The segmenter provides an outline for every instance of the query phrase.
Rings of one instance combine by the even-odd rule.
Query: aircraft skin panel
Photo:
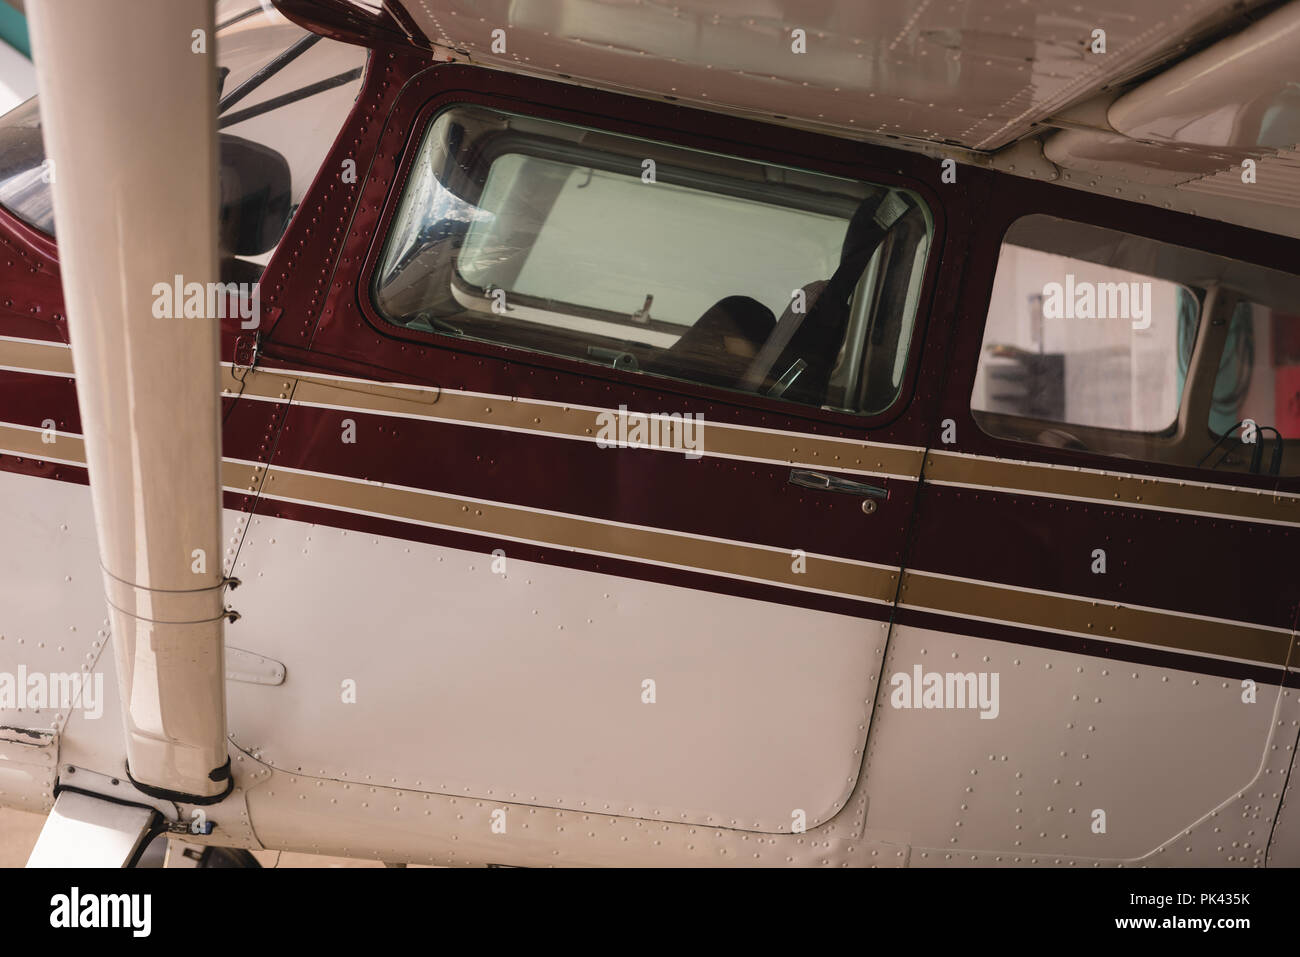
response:
[[[116,743],[109,752],[125,755],[112,654],[107,649],[108,624],[100,577],[94,521],[88,485],[35,477],[0,468],[0,580],[3,584],[0,623],[0,727],[52,733],[55,739],[39,764],[51,777],[21,775],[7,770],[8,761],[0,761],[0,787],[3,803],[46,811],[53,805],[53,772],[63,750],[59,733],[71,725],[91,725]],[[24,751],[17,746],[3,750]]]
[[[1111,660],[908,625],[895,625],[883,671],[881,695],[864,772],[874,823],[908,822],[915,865],[970,863],[1046,863],[1057,858],[1187,866],[1261,866],[1279,788],[1289,766],[1300,702],[1275,681],[1252,683],[1252,704],[1243,703],[1243,682],[1179,668]],[[929,675],[998,675],[999,709],[995,719],[981,719],[987,708],[957,706],[952,681],[932,695]],[[924,677],[919,693],[912,680],[918,668]],[[937,799],[917,801],[918,792]]]
[[[1288,572],[1273,551],[1278,529],[1300,524],[1293,494],[1260,495],[1225,485],[1148,478],[1138,486],[1142,500],[1115,504],[1125,475],[1007,460],[975,462],[995,470],[939,472],[937,462],[970,463],[973,458],[935,451],[929,458],[938,480],[928,484],[913,566],[902,574],[902,606],[915,611],[1087,635],[1103,632],[1110,640],[1274,667],[1287,663],[1292,614]],[[806,562],[791,561],[794,526],[755,525],[742,514],[670,515],[654,500],[621,494],[601,503],[599,485],[542,489],[490,474],[470,481],[442,475],[436,491],[425,459],[395,456],[379,482],[373,476],[373,464],[348,455],[345,442],[321,441],[342,423],[367,414],[350,386],[315,393],[332,401],[303,408],[294,404],[287,433],[278,440],[279,463],[269,468],[227,457],[224,472],[231,493],[252,481],[280,514],[333,515],[332,522],[353,520],[359,528],[399,529],[399,538],[430,528],[444,544],[449,534],[562,550],[567,553],[616,559],[713,577],[711,588],[725,591],[741,580],[788,597],[821,595],[858,602],[855,615],[882,618],[900,578],[888,563],[888,549],[902,546],[888,535],[840,534],[836,522],[825,523],[823,549],[802,549]],[[972,541],[988,541],[998,534],[1019,534],[1026,509],[1055,501],[1073,503],[1081,517],[1057,519],[1057,537],[1095,534],[1088,502],[1108,503],[1103,523],[1117,527],[1148,519],[1150,514],[1211,516],[1215,524],[1178,526],[1140,546],[1133,560],[1153,566],[1213,535],[1240,548],[1235,564],[1263,593],[1246,610],[1234,610],[1232,591],[1208,587],[1191,597],[1159,581],[1147,582],[1109,611],[1085,591],[1062,591],[1056,570],[1027,548],[993,568],[980,565],[980,551],[957,547],[946,531],[951,520],[988,523]],[[455,427],[438,423],[431,408],[396,420],[377,415],[360,419],[365,429],[430,427],[414,434],[415,447],[453,447],[500,456],[552,457],[559,435],[528,438],[483,420],[458,419]],[[684,468],[700,494],[708,492],[708,473],[696,474],[710,459],[728,457],[703,450],[701,463],[686,462],[679,451],[637,450],[638,472],[669,482]],[[39,429],[0,423],[0,446],[13,454],[43,455]],[[789,449],[785,432],[750,429],[748,451]],[[885,444],[844,444],[873,465],[907,450]],[[958,507],[960,488],[997,492],[978,514]],[[590,454],[592,468],[575,468],[576,477],[593,470],[607,453],[584,441],[568,455]],[[262,379],[294,384],[297,373],[252,373],[243,378],[254,391]],[[79,464],[79,437],[61,434],[56,448]],[[901,497],[915,492],[907,481],[891,484]],[[957,492],[945,486],[945,477],[962,480]],[[0,343],[0,357],[10,345],[25,349],[30,343]],[[234,436],[227,449],[238,453],[242,440]]]
[[[7,542],[22,541],[22,548],[0,548],[0,673],[0,804],[46,814],[53,807],[55,780],[96,791],[87,777],[122,778],[126,765],[126,749],[115,660],[108,648],[110,633],[102,591],[90,586],[99,581],[99,562],[89,487],[84,467],[60,468],[57,477],[16,470],[36,463],[0,452],[0,526]],[[203,809],[224,846],[261,848],[249,824],[244,794],[270,774],[234,747],[230,749],[237,791],[223,803]],[[243,513],[227,507],[223,514],[227,540],[236,540],[244,520]],[[6,699],[17,692],[20,676],[28,679],[24,701]],[[37,707],[36,688],[43,687],[44,701]]]
[[[443,864],[604,865],[633,861],[648,866],[771,865],[840,866],[1261,866],[1264,862],[1279,789],[1289,767],[1300,700],[1275,685],[1259,684],[1257,707],[1242,708],[1239,684],[1176,669],[1127,667],[1095,658],[904,626],[892,637],[866,763],[842,814],[807,834],[753,835],[719,821],[706,828],[616,815],[598,808],[546,809],[521,804],[498,792],[489,799],[416,793],[389,783],[325,781],[309,772],[278,771],[248,798],[260,835],[269,845],[308,852],[383,857],[395,847],[409,847],[414,861]],[[999,673],[1001,703],[1021,710],[984,721],[979,708],[895,707],[889,700],[919,663],[924,672]],[[492,812],[502,811],[511,839],[493,841]],[[1268,855],[1269,865],[1285,864],[1287,858]]]
[[[900,3],[753,4],[743,2],[613,5],[593,0],[522,4],[499,0],[403,0],[404,19],[437,54],[461,56],[488,67],[554,77],[771,119],[833,129],[851,136],[878,134],[992,150],[1023,136],[1035,123],[1157,57],[1177,49],[1186,35],[1222,23],[1240,9],[1219,0],[1149,0],[1137,11],[1054,2],[1010,4],[995,0],[937,4],[922,0]],[[323,13],[311,0],[278,0],[285,12],[306,23]],[[1104,55],[1093,51],[1096,30],[1105,33]]]
[[[460,66],[437,66],[400,51],[375,70],[261,281],[266,323],[255,370],[231,362],[251,338],[232,320],[223,326],[225,559],[243,583],[226,597],[242,618],[227,629],[230,646],[284,665],[284,681],[228,680],[234,797],[210,810],[218,843],[439,863],[574,864],[1257,864],[1268,840],[1296,737],[1295,568],[1300,479],[1196,470],[994,438],[971,417],[971,393],[1001,236],[1017,217],[1035,212],[1098,223],[1281,269],[1294,264],[1296,241],[963,166],[960,190],[939,186],[933,160],[866,146],[846,160],[842,140],[785,134],[738,120]],[[936,230],[897,406],[877,416],[854,416],[384,324],[365,295],[422,124],[438,106],[464,99],[546,115],[913,189],[933,208]],[[0,611],[0,672],[28,658],[50,669],[102,660],[102,609],[73,381],[63,334],[54,250],[0,213],[0,279],[13,279],[0,301],[0,494],[0,529],[19,528],[41,553],[8,552]],[[701,412],[705,423],[702,453],[597,446],[597,421],[620,410]],[[121,728],[76,714],[56,736],[59,763],[111,774],[121,765]],[[790,485],[793,467],[856,475],[889,491],[873,513],[853,497]],[[1112,550],[1112,576],[1088,570],[1097,542]],[[359,183],[338,180],[345,159],[356,159]],[[38,807],[47,776],[27,775]],[[117,706],[109,673],[104,708]]]
[[[903,835],[862,828],[865,802],[856,791],[849,808],[833,821],[805,834],[756,834],[718,825],[707,826],[630,818],[587,809],[576,811],[534,807],[494,797],[489,800],[415,793],[369,782],[341,782],[315,778],[305,773],[274,771],[264,784],[249,794],[249,811],[268,846],[314,854],[347,855],[389,861],[395,854],[410,862],[449,866],[509,865],[538,867],[593,866],[690,867],[713,866],[908,866],[910,850]]]
[[[530,804],[769,832],[789,831],[795,809],[802,809],[810,826],[835,816],[849,795],[860,763],[887,625],[818,610],[523,560],[509,542],[495,555],[262,516],[252,518],[236,571],[258,579],[240,609],[252,628],[232,630],[231,640],[287,664],[286,686],[230,685],[232,740],[277,769],[482,799],[515,797]],[[303,632],[316,636],[309,652],[296,636]]]
[[[1274,867],[1300,867],[1300,797],[1297,797],[1297,789],[1300,785],[1292,775],[1287,777],[1287,782],[1277,814],[1269,845],[1267,860],[1268,865]]]
[[[402,778],[392,782],[390,755],[414,755],[443,766],[457,749],[468,752],[493,720],[492,702],[511,701],[499,709],[503,749],[522,748],[518,701],[535,697],[527,724],[551,722],[565,694],[591,702],[591,688],[609,688],[608,676],[598,677],[586,669],[627,668],[635,709],[631,726],[587,729],[594,736],[610,735],[607,747],[644,762],[632,732],[642,713],[660,715],[674,706],[640,704],[640,674],[678,668],[687,687],[714,701],[716,670],[706,659],[730,651],[733,665],[752,651],[739,633],[669,655],[661,642],[666,628],[654,632],[653,654],[638,660],[609,648],[608,629],[586,636],[592,663],[579,669],[594,680],[583,682],[557,665],[584,659],[558,655],[551,629],[574,579],[617,588],[610,602],[633,621],[663,623],[664,596],[709,604],[718,598],[694,592],[509,559],[507,576],[493,575],[490,556],[275,518],[254,518],[240,561],[253,600],[243,602],[248,630],[232,626],[231,641],[282,659],[290,684],[277,687],[229,683],[232,736],[249,761],[236,763],[237,777],[258,759],[279,769],[249,796],[258,835],[267,845],[322,853],[385,853],[400,836],[401,845],[428,846],[427,856],[449,862],[613,861],[620,852],[645,851],[650,860],[687,863],[749,851],[740,828],[727,819],[693,834],[675,820],[667,838],[650,835],[651,808],[615,815],[583,796],[572,807],[541,809],[512,801],[506,782],[464,792],[458,782],[438,781],[436,796]],[[1295,694],[1280,699],[1277,684],[1261,683],[1252,708],[1240,706],[1241,683],[1180,669],[1125,663],[902,625],[891,640],[863,782],[849,769],[847,813],[814,833],[830,840],[830,849],[795,845],[793,834],[767,838],[782,843],[755,849],[763,861],[882,863],[905,846],[913,864],[1137,860],[1168,844],[1178,864],[1258,864],[1266,808],[1291,752],[1283,738],[1298,718]],[[5,581],[51,580],[45,564],[94,570],[93,533],[76,534],[90,519],[88,490],[78,484],[0,472],[7,528],[49,513],[47,546],[29,551]],[[997,673],[1000,715],[995,720],[980,719],[980,709],[895,708],[898,681],[919,663],[925,671]],[[442,593],[464,604],[477,580],[532,591],[540,613],[535,634],[512,650],[491,640],[483,609],[452,612],[438,599]],[[102,718],[92,720],[77,712],[63,733],[61,762],[111,772],[102,755],[121,750],[111,672]],[[468,809],[485,817],[498,806],[508,808],[507,822],[526,818],[541,833],[533,854],[512,844],[469,850],[482,822],[453,816]],[[62,652],[51,642],[23,654],[33,670],[73,667],[91,633],[72,633]],[[345,799],[342,819],[313,824],[309,842],[298,814],[302,795]],[[476,659],[516,684],[513,694],[485,693],[464,669]],[[443,644],[428,641],[450,622],[465,622],[468,634],[427,667],[410,662]],[[717,754],[688,729],[659,742],[683,748],[682,761]],[[804,734],[855,725],[800,710],[794,715]],[[684,613],[697,642],[727,616]],[[797,658],[782,641],[770,648],[770,665],[799,671]],[[641,842],[634,849],[619,841],[597,848],[581,825]],[[348,768],[329,767],[331,749],[353,734]],[[29,621],[20,631],[8,624],[17,620],[7,612],[6,636],[31,638],[50,632]],[[342,706],[340,674],[358,680],[358,704]],[[752,666],[736,677],[755,691],[772,691]],[[424,636],[399,642],[392,620],[404,618]],[[423,809],[447,816],[446,830],[412,818]],[[401,576],[403,568],[439,567],[437,580]],[[1022,799],[1024,822],[1001,813],[1010,796]],[[343,599],[357,588],[379,597],[371,607]],[[761,765],[777,755],[762,739],[750,755]],[[339,644],[357,653],[353,668],[327,651]],[[1093,834],[1091,812],[1108,812],[1105,834]],[[282,591],[277,575],[298,578],[300,587]],[[817,646],[834,642],[822,624],[813,640]],[[304,630],[293,623],[308,614],[323,620]],[[228,530],[234,536],[242,516],[227,510]],[[861,808],[869,806],[871,827],[861,835]],[[73,594],[51,598],[67,615]],[[437,715],[464,694],[477,700]],[[826,682],[813,654],[808,676]],[[403,668],[395,685],[390,661],[402,656]],[[721,599],[730,605],[773,606],[743,599]],[[603,720],[618,712],[608,701],[598,708]],[[101,614],[93,597],[79,617]],[[659,681],[661,693],[681,686],[678,680]],[[444,593],[429,587],[458,574]],[[562,639],[572,647],[580,640],[572,631]],[[1240,748],[1240,741],[1259,741],[1257,749]]]

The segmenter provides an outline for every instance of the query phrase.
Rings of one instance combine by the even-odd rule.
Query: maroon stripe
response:
[[[89,486],[88,470],[80,466],[72,466],[25,457],[4,454],[0,454],[0,471],[9,472]],[[14,544],[11,539],[7,544]]]
[[[1284,628],[1293,627],[1300,584],[1295,572],[1295,555],[1300,545],[1300,528],[982,490],[926,485],[916,515],[916,535],[907,567],[947,575],[1082,596],[1103,601],[1148,606]],[[1106,574],[1091,572],[1094,548],[1106,551]]]
[[[16,372],[0,369],[0,421],[43,429],[46,419],[54,419],[58,431],[80,435],[81,427],[74,379],[70,377]]]

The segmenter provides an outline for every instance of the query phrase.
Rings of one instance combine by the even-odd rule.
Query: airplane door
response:
[[[943,209],[929,190],[880,150],[833,162],[835,143],[807,135],[796,154],[768,147],[754,126],[664,106],[631,123],[619,98],[455,67],[425,71],[397,97],[386,73],[372,78],[295,224],[348,224],[289,234],[281,249],[307,248],[332,265],[304,270],[289,253],[269,267],[262,301],[284,311],[242,389],[245,400],[291,402],[239,554],[243,646],[285,663],[291,688],[231,684],[231,733],[239,745],[280,770],[404,789],[764,832],[812,828],[837,816],[857,787],[924,449],[914,389],[943,238]],[[354,187],[332,178],[347,157],[366,173]]]

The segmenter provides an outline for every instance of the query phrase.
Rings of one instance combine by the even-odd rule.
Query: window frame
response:
[[[426,97],[402,135],[394,174],[376,218],[356,281],[356,303],[370,330],[390,340],[465,355],[487,357],[662,393],[670,393],[705,402],[743,407],[804,421],[842,427],[858,432],[884,427],[899,419],[909,407],[915,393],[946,241],[945,208],[938,193],[923,181],[905,174],[902,169],[834,159],[829,152],[803,153],[774,148],[766,142],[776,133],[798,138],[800,130],[739,120],[754,133],[744,139],[722,139],[624,118],[631,110],[616,118],[602,113],[584,112],[554,103],[452,86]],[[716,153],[729,158],[781,166],[858,181],[870,185],[909,190],[923,206],[930,224],[930,235],[902,377],[895,398],[886,408],[872,413],[845,412],[641,371],[633,372],[533,350],[399,326],[386,319],[373,294],[392,225],[428,131],[440,112],[458,106],[473,106],[589,128],[598,132],[636,137],[672,147]],[[615,106],[628,99],[618,94],[601,93]],[[819,143],[827,138],[810,132],[804,140]],[[853,141],[837,139],[845,147],[856,145]],[[707,118],[707,111],[691,110]]]
[[[1161,229],[1146,220],[1102,213],[1090,219],[1071,201],[1087,197],[1052,194],[1066,201],[1040,202],[1028,201],[1006,205],[1003,215],[975,235],[971,241],[990,243],[993,257],[965,316],[973,309],[980,313],[966,337],[959,336],[970,348],[970,368],[950,379],[950,398],[958,401],[981,439],[979,444],[999,456],[1079,465],[1084,460],[1107,471],[1176,475],[1192,473],[1199,480],[1219,484],[1300,487],[1300,472],[1256,473],[1109,451],[1063,447],[986,430],[979,416],[1004,416],[975,409],[974,398],[996,278],[1009,232],[1023,219],[1040,215],[1095,229],[1101,229],[1150,242],[1181,247],[1197,253],[1299,277],[1299,270],[1249,256],[1254,244],[1239,252],[1227,243],[1212,243],[1189,237],[1175,229]],[[1226,328],[1238,303],[1251,301],[1248,292],[1218,284],[1203,290],[1187,376],[1174,422],[1162,432],[1150,432],[1099,427],[1021,417],[1026,422],[1086,430],[1089,434],[1112,433],[1155,440],[1167,439],[1166,446],[1172,449],[1185,442],[1188,429],[1203,429],[1210,442],[1218,438],[1206,422],[1193,421],[1194,410],[1189,409],[1193,373],[1202,366],[1209,371],[1210,387],[1212,391],[1223,352],[1223,333],[1212,344],[1213,356],[1200,356],[1202,345],[1220,326]],[[1293,446],[1283,468],[1300,460],[1300,435],[1288,438]],[[1259,237],[1279,238],[1235,226]],[[1214,226],[1226,226],[1213,221],[1199,221]],[[1182,218],[1187,214],[1166,214]]]
[[[510,142],[495,143],[485,157],[488,161],[487,170],[502,156],[517,155],[573,165],[575,169],[587,166],[607,172],[619,172],[610,165],[583,164],[576,161],[592,153],[576,146],[570,147],[540,143],[523,134],[515,134],[522,143],[517,144]],[[613,313],[595,306],[565,301],[565,311],[568,315],[614,323],[627,314]],[[703,181],[715,180],[719,188],[714,191],[720,195],[740,197],[744,192],[724,188],[728,181],[711,173],[688,171]],[[540,298],[515,291],[512,295],[522,304],[540,309],[546,308]],[[458,264],[452,273],[453,279],[462,280],[473,294],[481,296],[486,289],[474,285],[462,274]],[[682,334],[691,326],[652,318],[650,329],[660,331],[659,326],[671,326]],[[698,189],[704,187],[679,182],[680,177],[674,172],[672,178],[663,178],[664,165],[658,165],[657,177],[663,181]],[[433,125],[443,113],[457,108],[455,103],[444,107],[430,118],[427,130],[431,130]],[[768,205],[798,209],[802,208],[773,200]],[[417,150],[423,148],[423,140]],[[757,186],[753,192],[761,192]]]

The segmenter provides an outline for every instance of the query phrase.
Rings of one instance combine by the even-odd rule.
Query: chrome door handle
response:
[[[888,498],[888,489],[805,469],[791,469],[789,483],[799,486],[814,489],[838,491],[884,500]]]

